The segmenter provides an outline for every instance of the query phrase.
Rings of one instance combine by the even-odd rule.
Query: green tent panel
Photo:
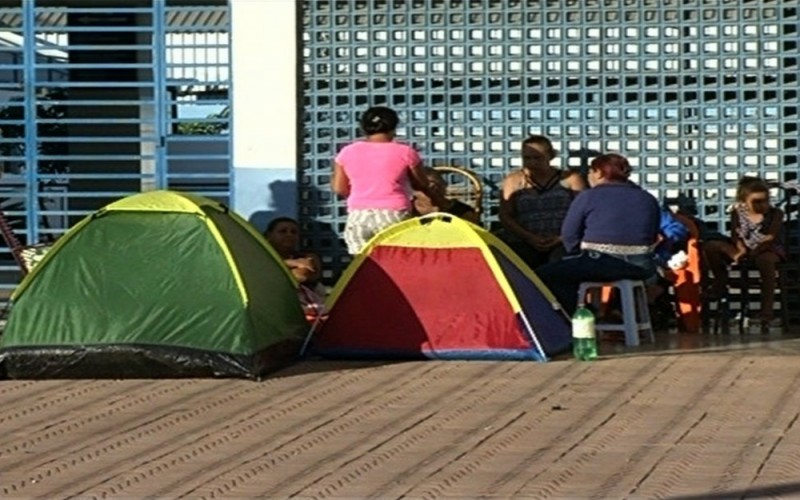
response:
[[[0,339],[0,361],[7,375],[14,378],[161,376],[242,376],[253,378],[292,361],[307,325],[296,292],[296,284],[289,271],[261,235],[244,220],[212,200],[170,191],[155,191],[127,197],[96,212],[67,232],[16,290],[7,326]]]

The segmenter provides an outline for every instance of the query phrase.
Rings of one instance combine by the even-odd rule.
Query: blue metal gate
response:
[[[428,164],[465,165],[484,178],[489,202],[485,223],[496,222],[499,184],[506,173],[519,166],[518,141],[530,133],[548,134],[558,146],[561,164],[582,168],[597,151],[616,150],[633,159],[637,180],[662,200],[695,206],[699,216],[722,230],[738,177],[749,173],[784,182],[798,176],[798,2],[769,0],[313,0],[303,3],[304,140],[300,178],[303,222],[310,232],[310,246],[334,256],[328,263],[336,274],[348,260],[340,239],[344,222],[344,205],[330,195],[331,161],[337,150],[357,135],[357,116],[369,105],[389,105],[399,111],[404,125],[399,134],[419,148]]]
[[[22,0],[0,7],[0,149],[3,159],[3,176],[0,180],[2,207],[20,238],[29,243],[57,238],[79,219],[113,200],[132,193],[159,188],[193,191],[230,203],[231,156],[229,7],[226,0],[182,1],[74,2],[68,1]],[[5,247],[0,255],[0,285],[7,290],[17,282],[18,274]]]

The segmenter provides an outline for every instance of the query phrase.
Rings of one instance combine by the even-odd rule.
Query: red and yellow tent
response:
[[[531,270],[499,239],[483,229],[453,216],[439,213],[401,222],[376,235],[350,265],[332,291],[327,304],[330,315],[313,336],[313,352],[329,357],[373,357],[391,358],[424,357],[438,359],[486,359],[543,360],[568,348],[571,341],[569,321],[554,297]]]

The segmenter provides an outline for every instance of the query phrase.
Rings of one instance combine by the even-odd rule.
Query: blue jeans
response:
[[[571,315],[577,307],[579,285],[583,282],[592,281],[603,282],[623,279],[648,280],[655,277],[657,270],[655,258],[651,253],[631,255],[608,254],[594,251],[581,251],[580,253],[566,256],[559,261],[547,264],[537,269],[536,273],[553,294],[567,313]]]

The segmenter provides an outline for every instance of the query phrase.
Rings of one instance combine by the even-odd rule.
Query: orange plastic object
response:
[[[678,318],[684,332],[695,333],[700,332],[701,322],[701,281],[702,277],[701,268],[701,252],[698,227],[691,219],[681,214],[674,214],[676,218],[689,229],[690,234],[687,246],[688,261],[686,266],[677,270],[671,270],[665,275],[673,284],[676,297]]]

